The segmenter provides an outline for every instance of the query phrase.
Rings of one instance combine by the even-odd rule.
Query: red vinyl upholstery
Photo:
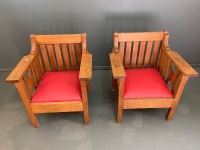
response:
[[[171,98],[173,97],[170,91],[167,86],[162,77],[156,69],[152,68],[148,68],[146,69],[127,69],[125,70],[126,74],[124,89],[124,97],[125,99],[136,98]]]
[[[46,72],[43,76],[40,82],[36,91],[33,96],[32,101],[32,103],[49,102],[58,102],[65,101],[82,100],[81,93],[80,83],[79,78],[79,72],[77,71],[66,71],[60,72],[62,71],[58,72]]]

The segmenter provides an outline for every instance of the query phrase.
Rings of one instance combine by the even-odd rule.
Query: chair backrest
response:
[[[86,33],[82,33],[84,34],[72,34],[52,35],[30,35],[32,49],[30,54],[36,54],[38,51],[43,65],[44,71],[55,71],[74,70],[78,70],[80,66],[82,53],[87,53],[86,40]]]
[[[160,49],[169,47],[168,44],[168,40],[169,36],[167,31],[162,31],[164,32],[149,32],[121,33],[114,33],[114,47],[113,51],[115,52],[119,52],[124,66],[124,68],[145,68],[152,67],[150,68],[156,67],[160,52]]]

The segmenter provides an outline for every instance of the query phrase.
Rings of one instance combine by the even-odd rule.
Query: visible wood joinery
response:
[[[181,74],[180,70],[176,70],[178,71],[174,72],[174,64],[172,63],[170,63],[170,67],[169,74],[166,80],[166,82],[167,84],[170,80],[172,84],[171,92],[174,93],[176,85],[178,79],[180,74]]]
[[[131,33],[115,33],[114,36],[113,52],[110,55],[110,59],[112,71],[112,90],[117,90],[118,94],[117,122],[120,123],[122,119],[122,115],[123,109],[132,109],[155,108],[169,108],[166,118],[167,120],[171,119],[174,113],[178,103],[186,82],[188,78],[193,76],[197,76],[198,74],[177,52],[170,50],[168,43],[169,36],[167,30],[162,32],[153,32]],[[128,88],[130,87],[123,87],[129,85],[124,83],[125,78],[134,78],[134,74],[132,77],[126,76],[125,69],[139,69],[144,69],[147,68],[156,68],[162,77],[166,84],[166,86],[170,86],[170,85],[166,83],[171,82],[171,93],[169,96],[158,97],[155,93],[155,96],[150,96],[144,97],[145,93],[148,90],[140,91],[143,95],[138,96],[133,98],[129,97],[128,99],[124,98],[124,89]],[[129,91],[130,96],[132,93],[130,92],[137,92],[137,90],[132,90],[130,89],[125,92]],[[151,88],[155,88],[152,83]],[[175,67],[177,71],[175,73],[174,69]],[[143,80],[142,78],[137,80]]]
[[[24,83],[29,96],[29,99],[31,99],[33,94],[32,91],[33,93],[33,88],[36,89],[36,85],[34,81],[34,78],[33,73],[31,69],[32,68],[29,68],[27,74],[28,72],[28,77],[24,76],[23,77]]]

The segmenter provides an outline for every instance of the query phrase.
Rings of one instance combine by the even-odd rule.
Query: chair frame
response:
[[[45,113],[68,112],[83,112],[84,116],[84,121],[87,126],[90,121],[89,117],[88,102],[88,98],[87,93],[90,89],[90,81],[92,77],[92,55],[88,51],[86,45],[87,44],[86,37],[86,33],[82,34],[44,35],[30,35],[31,45],[31,51],[29,55],[23,57],[7,78],[5,82],[13,83],[18,90],[32,124],[35,127],[39,127],[39,123],[36,114]],[[57,102],[31,103],[31,100],[35,90],[36,90],[40,80],[46,71],[67,71],[80,69],[79,74],[80,85],[81,87],[82,101],[74,100],[73,101]],[[66,44],[69,44],[69,50],[74,50],[74,46],[78,46],[78,50],[77,55],[79,63],[78,66],[74,66],[75,60],[74,51],[71,56],[71,66],[65,61],[69,62],[69,58],[67,53],[63,51],[61,52],[61,48],[67,50]],[[47,58],[46,47],[49,53],[49,62]],[[53,46],[54,44],[55,54],[57,54],[53,56]],[[56,59],[57,61],[57,67],[56,64]],[[52,53],[49,52],[52,51]]]
[[[117,90],[118,94],[117,122],[121,124],[122,118],[123,109],[132,109],[155,108],[169,108],[166,116],[166,120],[171,120],[173,116],[177,106],[180,99],[181,94],[187,81],[189,77],[197,76],[198,74],[178,53],[170,49],[168,43],[169,35],[167,31],[161,32],[146,32],[124,33],[114,33],[114,43],[112,53],[109,54],[110,58],[111,65],[112,71],[112,89],[113,91]],[[173,87],[169,88],[174,98],[142,98],[124,99],[124,84],[126,76],[125,69],[141,69],[144,68],[156,68],[162,76],[167,85],[170,81]],[[159,51],[157,58],[156,62],[156,57],[153,53],[150,57],[150,52],[147,51],[145,57],[144,54],[145,45],[144,41],[148,41],[147,49],[152,46],[152,41],[155,41],[154,45],[156,46]],[[133,47],[133,53],[131,50],[130,42],[134,42],[132,41],[136,42],[135,47]],[[126,54],[123,50],[125,41],[126,43]],[[130,64],[130,58],[131,54],[132,52],[132,62]],[[159,47],[157,43],[158,39],[161,42]],[[138,51],[138,42],[140,42],[140,46]],[[178,69],[175,72],[175,66]],[[143,56],[145,58],[143,61]]]

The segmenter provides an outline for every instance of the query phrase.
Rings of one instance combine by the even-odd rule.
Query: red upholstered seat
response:
[[[167,98],[171,98],[173,97],[171,93],[166,84],[157,70],[153,68],[148,68],[146,69],[127,69],[125,70],[126,74],[124,89],[124,97],[125,99],[136,98],[162,98],[160,97]]]
[[[32,101],[32,103],[49,102],[58,102],[65,101],[82,100],[80,84],[79,79],[79,72],[77,71],[65,71],[61,72],[46,72],[43,76],[40,82],[36,91],[33,96]]]

